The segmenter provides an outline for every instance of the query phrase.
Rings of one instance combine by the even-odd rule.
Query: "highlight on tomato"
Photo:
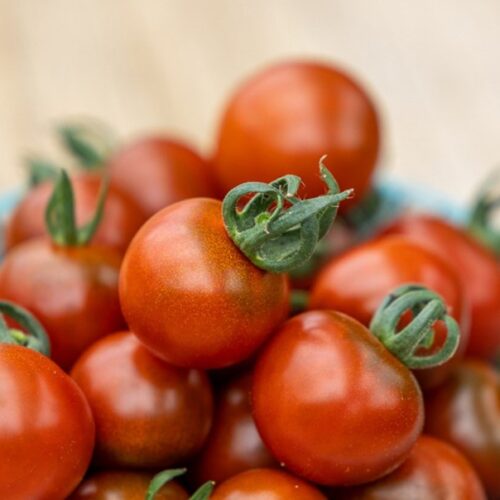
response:
[[[27,498],[64,499],[79,483],[86,471],[91,458],[94,444],[94,424],[89,406],[78,386],[53,362],[46,355],[50,353],[50,345],[43,327],[28,311],[8,301],[0,301],[0,426],[0,499]],[[16,323],[20,329],[9,328],[4,319],[4,314]]]

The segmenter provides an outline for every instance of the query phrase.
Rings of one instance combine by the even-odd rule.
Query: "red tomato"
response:
[[[295,477],[284,472],[275,470],[261,468],[263,469],[254,469],[243,472],[228,479],[218,486],[210,497],[210,500],[256,500],[257,498],[265,500],[326,500],[326,498],[318,489]]]
[[[425,388],[436,386],[444,380],[452,368],[463,355],[467,345],[469,330],[469,309],[460,280],[446,262],[407,239],[396,236],[383,238],[359,246],[330,261],[320,272],[312,288],[309,307],[313,309],[332,309],[343,312],[355,318],[368,326],[376,310],[383,298],[397,286],[407,283],[415,283],[423,285],[438,293],[449,307],[449,312],[461,325],[461,338],[459,348],[451,360],[440,366],[431,369],[417,370],[419,380]],[[446,330],[443,325],[435,325],[436,343],[441,342],[446,337]]]
[[[317,170],[318,159],[326,154],[333,173],[341,188],[354,188],[356,201],[360,200],[369,189],[379,149],[379,122],[374,105],[363,89],[347,75],[332,66],[317,63],[296,61],[273,66],[257,74],[240,88],[230,101],[221,122],[214,158],[214,167],[223,193],[246,180],[271,181],[286,174],[295,174],[301,177],[307,187],[308,196],[323,194],[324,188]],[[348,200],[342,208],[351,205]]]
[[[120,255],[111,249],[91,246],[73,247],[61,247],[53,245],[46,239],[36,239],[24,243],[9,252],[0,267],[0,298],[18,303],[26,308],[40,320],[49,335],[52,347],[52,359],[65,369],[69,369],[81,352],[96,339],[123,327],[123,319],[121,314],[118,296],[118,279],[120,263]]]
[[[183,144],[164,137],[146,137],[127,145],[116,152],[109,161],[108,167],[112,185],[130,197],[140,208],[146,218],[172,203],[188,198],[203,196],[212,196],[214,192],[208,166],[205,160],[189,147]]]
[[[376,482],[343,491],[336,492],[334,498],[349,500],[452,500],[486,500],[481,483],[474,469],[461,453],[451,446],[442,441],[426,436],[421,436],[414,447],[408,459],[394,472]]]
[[[101,339],[84,352],[73,368],[71,374],[83,391],[91,407],[96,424],[96,449],[95,456],[97,463],[110,467],[165,468],[191,458],[202,446],[209,432],[212,420],[212,389],[204,372],[173,367],[150,354],[130,332],[122,332]]]
[[[39,353],[20,346],[0,344],[0,496],[3,500],[18,499],[63,499],[75,488],[84,475],[91,458],[94,441],[94,425],[89,407],[81,391],[71,379],[49,359]]]
[[[428,432],[451,443],[464,453],[474,466],[482,480],[491,498],[500,498],[500,378],[493,368],[480,361],[467,360],[457,366],[449,379],[426,399],[426,428]]]
[[[108,471],[94,474],[82,482],[76,491],[70,496],[68,500],[144,500],[146,493],[154,474],[128,471]],[[184,489],[175,482],[169,481],[155,496],[155,500],[188,500],[188,495]]]
[[[201,484],[211,480],[219,482],[248,469],[275,466],[276,462],[264,445],[256,428],[251,412],[250,395],[252,377],[249,373],[241,376],[225,386],[219,395],[214,423],[208,439],[201,453],[198,454],[192,467],[193,475],[196,483]]]
[[[486,359],[494,359],[495,355],[500,353],[500,267],[493,254],[476,241],[463,230],[435,217],[424,215],[414,215],[401,218],[388,228],[385,232],[403,234],[428,249],[445,259],[460,277],[471,304],[471,318],[472,322],[470,340],[467,350],[468,354]]]
[[[250,356],[282,321],[288,313],[289,290],[286,276],[263,271],[254,266],[231,241],[225,230],[221,213],[221,203],[211,199],[198,198],[179,202],[157,213],[140,230],[130,246],[123,263],[120,278],[120,296],[123,312],[131,329],[151,351],[174,365],[201,368],[218,368],[237,363]]]
[[[275,457],[286,467],[298,475],[314,482],[327,485],[347,485],[371,481],[389,473],[405,460],[419,435],[423,424],[423,402],[418,384],[410,371],[394,357],[361,323],[343,314],[331,311],[311,311],[292,318],[279,330],[264,349],[255,368],[252,399],[254,417],[263,440]]]
[[[98,229],[92,241],[96,244],[113,248],[123,253],[131,240],[145,219],[139,209],[127,198],[115,189],[110,188],[106,198],[103,215]],[[53,182],[45,182],[28,192],[15,209],[6,226],[5,243],[7,250],[26,240],[45,235],[46,231],[44,215],[48,201],[53,191]],[[102,182],[100,176],[93,174],[79,174],[72,177],[72,183],[75,199],[75,210],[77,225],[81,225],[89,221],[93,216],[98,200]]]

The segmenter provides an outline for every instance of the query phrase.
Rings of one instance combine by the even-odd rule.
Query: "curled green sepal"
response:
[[[20,345],[39,352],[50,357],[50,343],[47,335],[43,327],[35,317],[25,309],[11,302],[2,300],[0,303],[0,343]],[[13,328],[9,328],[4,319],[4,315],[8,316],[21,326],[26,332]]]
[[[412,369],[430,368],[441,365],[452,357],[458,348],[460,333],[458,324],[447,312],[446,306],[442,298],[437,294],[418,284],[410,284],[399,287],[385,297],[375,314],[370,325],[370,330],[385,345],[387,349],[408,367]],[[437,351],[430,354],[424,354],[417,352],[421,349],[427,349],[431,347],[434,341],[433,325],[439,320],[443,321],[447,329],[447,334],[444,343]],[[409,311],[413,312],[413,317],[408,325],[398,331],[398,325],[403,315]]]
[[[282,177],[268,184],[259,182],[250,182],[242,184],[229,191],[223,201],[222,210],[225,227],[232,240],[249,259],[259,268],[276,273],[290,271],[310,259],[318,242],[327,232],[336,216],[339,203],[351,196],[352,189],[340,192],[338,184],[323,162],[324,156],[320,161],[320,174],[327,187],[327,194],[315,198],[302,200],[296,195],[302,180],[293,174]],[[239,208],[243,199],[247,199],[243,207]]]
[[[28,183],[29,187],[35,187],[46,181],[51,181],[57,178],[60,168],[56,164],[51,161],[38,156],[30,155],[25,160],[25,164],[28,171]]]
[[[45,214],[46,225],[49,233],[54,243],[63,246],[78,246],[85,245],[90,242],[102,218],[106,196],[108,189],[108,183],[107,178],[103,180],[98,198],[97,205],[93,216],[89,222],[78,228],[76,224],[74,194],[70,179],[66,171],[61,169],[58,177],[55,183],[52,195],[48,202]]]
[[[187,469],[183,468],[171,469],[160,472],[154,476],[150,483],[145,496],[145,500],[154,500],[155,496],[160,491],[163,486],[173,479],[186,473]],[[215,484],[213,481],[208,481],[201,486],[190,498],[190,500],[207,500],[212,492]]]

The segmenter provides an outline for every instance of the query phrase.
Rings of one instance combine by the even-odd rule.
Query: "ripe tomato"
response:
[[[372,174],[379,151],[379,121],[374,105],[363,89],[347,75],[334,67],[318,63],[294,61],[273,66],[259,73],[243,85],[234,95],[230,101],[221,122],[213,161],[216,174],[223,193],[242,182],[252,180],[269,181],[289,173],[301,176],[310,196],[323,193],[323,186],[317,171],[317,159],[326,154],[341,188],[354,188],[356,201],[360,200],[370,187]]]
[[[107,471],[93,474],[81,483],[77,490],[67,500],[144,500],[149,484],[153,478],[153,474],[147,473],[128,471]],[[155,496],[155,500],[188,500],[188,495],[184,489],[180,485],[175,482],[169,481]]]
[[[423,402],[418,384],[411,372],[390,353],[369,330],[355,320],[341,313],[330,311],[310,311],[294,317],[284,324],[264,349],[255,368],[252,398],[254,418],[264,442],[276,458],[286,467],[301,477],[324,485],[347,485],[371,481],[389,473],[404,461],[420,433],[423,423]]]
[[[286,276],[263,271],[254,266],[231,241],[225,230],[221,213],[221,203],[211,199],[198,198],[179,202],[158,212],[140,230],[129,247],[123,263],[120,278],[120,296],[123,312],[131,329],[151,351],[174,365],[201,368],[218,368],[237,363],[250,356],[281,322],[288,313],[289,290]]]
[[[460,277],[471,304],[471,332],[469,344],[467,350],[468,354],[481,357],[488,360],[494,359],[496,354],[500,353],[500,268],[493,254],[484,248],[463,230],[435,217],[424,215],[414,215],[401,218],[389,227],[386,232],[402,234],[435,253],[447,261]]]
[[[427,436],[421,436],[413,448],[409,457],[397,470],[376,482],[336,492],[334,498],[349,500],[417,500],[421,499],[430,500],[486,500],[481,483],[474,469],[461,453],[443,441]]]
[[[75,488],[84,475],[91,458],[94,441],[94,425],[89,407],[81,391],[71,379],[48,358],[32,350],[16,345],[0,344],[0,441],[0,498],[5,500],[16,499],[63,499]]]
[[[295,477],[285,472],[269,469],[262,468],[249,470],[236,475],[226,480],[217,486],[209,500],[253,500],[257,499],[288,500],[326,500],[326,498],[318,489]]]
[[[92,410],[96,424],[96,447],[95,458],[98,463],[109,467],[164,468],[190,458],[200,449],[208,434],[212,420],[212,390],[205,372],[174,367],[150,354],[130,332],[122,332],[101,339],[84,352],[73,368],[71,374],[86,396]]]
[[[0,267],[0,298],[13,301],[25,307],[39,319],[47,331],[52,345],[52,359],[65,369],[69,369],[81,352],[96,339],[124,327],[118,297],[118,278],[121,258],[119,254],[109,248],[89,246],[71,247],[56,246],[44,239],[36,239],[23,243],[10,251]]]
[[[426,402],[426,431],[456,446],[469,459],[481,478],[491,498],[500,498],[500,478],[499,474],[500,456],[500,379],[495,370],[485,363],[473,360],[466,360],[457,366],[446,383],[430,394]]]
[[[257,430],[251,413],[250,394],[252,378],[251,373],[246,373],[226,385],[219,394],[213,426],[206,444],[191,466],[195,482],[200,484],[210,480],[219,482],[248,469],[275,466],[276,462],[263,443]]]
[[[145,137],[121,148],[111,157],[107,165],[112,185],[124,193],[139,206],[146,219],[161,209],[175,202],[188,198],[203,196],[212,196],[214,191],[207,162],[189,147],[179,142],[163,137]]]
[[[123,253],[144,220],[139,208],[130,200],[112,187],[108,192],[100,225],[92,241],[96,244],[113,248]],[[15,209],[6,226],[5,241],[7,251],[26,240],[38,237],[46,234],[44,215],[46,207],[53,190],[53,184],[50,180],[29,191]],[[101,181],[99,176],[95,174],[79,174],[72,177],[75,200],[75,211],[78,226],[90,220],[98,203]]]
[[[425,388],[436,386],[444,380],[454,365],[463,355],[467,344],[469,329],[469,310],[460,280],[449,266],[437,256],[406,239],[398,236],[392,236],[379,239],[359,246],[330,261],[320,272],[312,288],[309,308],[314,309],[333,309],[350,315],[368,326],[382,298],[397,286],[406,283],[416,283],[424,285],[442,296],[452,315],[461,325],[461,336],[460,345],[454,357],[441,366],[430,369],[416,371],[419,380]],[[441,342],[447,334],[443,324],[435,326],[436,343]]]

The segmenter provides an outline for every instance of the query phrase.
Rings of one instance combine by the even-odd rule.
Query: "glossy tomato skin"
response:
[[[109,161],[108,168],[111,184],[120,191],[124,193],[138,205],[146,219],[161,209],[171,204],[184,199],[205,196],[211,196],[215,194],[209,166],[206,161],[192,149],[183,143],[164,137],[155,136],[142,138],[125,146],[117,151]]]
[[[79,247],[59,247],[42,238],[25,242],[9,252],[0,267],[0,298],[18,303],[34,314],[45,327],[50,338],[52,349],[52,359],[64,369],[69,369],[83,350],[98,338],[122,328],[124,324],[120,309],[118,294],[118,282],[121,256],[110,248],[89,246]]]
[[[363,89],[346,74],[334,67],[319,63],[294,61],[275,65],[259,73],[248,81],[234,94],[227,107],[220,126],[213,164],[223,193],[242,182],[258,180],[268,182],[287,174],[295,174],[301,177],[307,189],[307,196],[316,196],[324,193],[324,186],[318,173],[318,161],[323,155],[328,154],[328,163],[342,189],[354,188],[356,201],[360,200],[370,187],[372,174],[378,156],[380,136],[378,116],[372,101]],[[349,206],[352,202],[348,199],[341,207]]]
[[[500,267],[493,254],[483,247],[463,230],[439,218],[426,215],[414,215],[400,218],[385,230],[386,233],[393,233],[402,234],[446,260],[459,276],[462,281],[464,289],[469,297],[471,308],[471,333],[467,351],[468,355],[480,357],[487,360],[493,360],[500,350]]]
[[[144,217],[137,206],[125,196],[111,187],[108,192],[101,222],[92,240],[94,244],[113,248],[119,252],[124,253],[129,243],[143,222]],[[53,182],[45,182],[29,191],[14,210],[6,226],[5,241],[6,249],[9,250],[27,240],[46,235],[46,228],[44,215],[46,207],[53,190]],[[96,208],[102,181],[98,174],[75,174],[71,179],[75,198],[75,211],[77,224],[80,226],[91,220]]]
[[[355,318],[368,326],[374,314],[384,297],[397,287],[406,283],[419,283],[438,293],[449,307],[449,313],[459,322],[461,329],[461,338],[457,352],[450,361],[436,368],[415,371],[419,381],[425,389],[435,387],[444,381],[455,364],[463,357],[469,337],[469,305],[459,278],[447,263],[431,252],[400,236],[388,236],[361,245],[332,260],[321,270],[312,287],[309,308],[314,309],[331,309],[343,312]],[[447,335],[443,325],[436,325],[436,340],[443,339]]]
[[[273,500],[326,500],[326,498],[318,489],[302,480],[295,477],[286,472],[270,469],[261,468],[246,471],[231,477],[217,486],[209,500],[254,500],[258,498]]]
[[[248,469],[278,466],[277,463],[265,446],[257,430],[251,413],[250,396],[252,377],[252,373],[245,373],[223,387],[218,396],[214,423],[208,439],[202,450],[197,456],[190,469],[196,484],[202,484],[207,481],[212,480],[217,483]]]
[[[485,363],[478,360],[465,360],[455,368],[450,377],[444,384],[426,398],[426,431],[452,444],[468,458],[479,474],[491,498],[500,498],[500,478],[499,474],[500,454],[500,379],[495,370]]]
[[[196,198],[177,203],[157,213],[141,229],[131,244],[124,260],[120,276],[120,296],[123,312],[131,329],[152,352],[174,365],[201,368],[220,368],[237,363],[249,357],[282,321],[288,313],[289,292],[287,278],[283,275],[269,273],[256,268],[231,241],[223,225],[220,202],[212,199]]]
[[[363,325],[352,318],[334,311],[309,311],[287,321],[266,346],[255,368],[252,397],[254,418],[264,442],[279,462],[294,473],[308,480],[325,485],[346,485],[367,482],[389,473],[404,461],[420,433],[423,425],[423,402],[418,384],[411,372],[396,359]]]
[[[476,472],[471,465],[461,453],[453,447],[443,441],[427,436],[421,436],[413,448],[409,457],[399,468],[387,476],[375,482],[336,492],[334,498],[341,500],[446,500],[486,500],[485,494]]]
[[[62,500],[77,486],[84,474],[90,461],[94,444],[94,424],[89,407],[81,391],[71,379],[47,357],[20,346],[0,344],[0,441],[1,458],[0,463],[0,497],[4,500],[30,499],[37,500]]]
[[[144,472],[124,471],[106,471],[94,474],[83,481],[74,493],[70,496],[68,500],[144,500],[149,484],[153,478],[154,474]],[[174,481],[169,481],[155,496],[155,500],[188,500],[188,495],[184,489]]]
[[[194,369],[183,369],[171,366],[153,355],[129,332],[122,332],[105,337],[91,346],[81,357],[72,369],[71,375],[83,391],[91,407],[96,424],[96,443],[95,460],[100,465],[108,467],[119,467],[160,469],[183,463],[194,455],[203,445],[211,426],[213,406],[211,386],[205,373]]]

